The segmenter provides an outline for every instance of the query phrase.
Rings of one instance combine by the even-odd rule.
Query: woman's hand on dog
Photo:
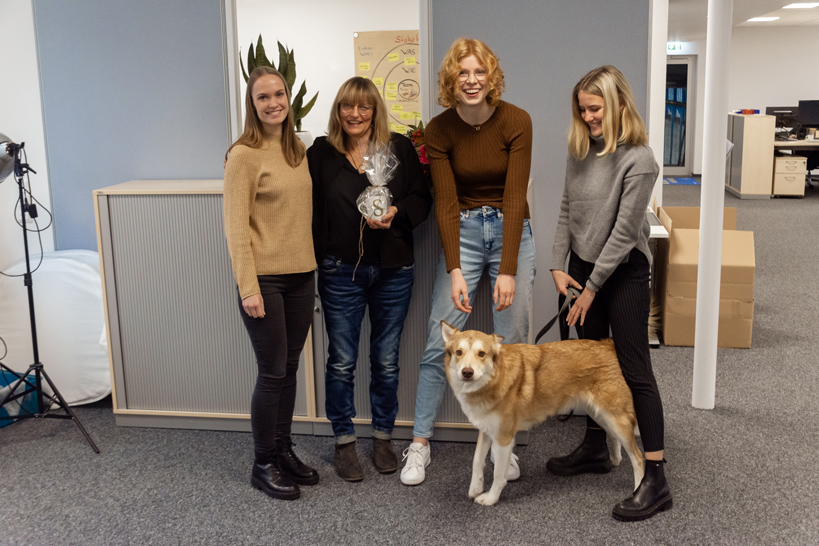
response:
[[[246,313],[253,318],[264,318],[265,314],[264,309],[264,302],[261,294],[255,294],[242,299],[242,305]]]
[[[450,272],[452,286],[451,293],[451,299],[456,309],[464,313],[471,313],[472,308],[469,303],[469,297],[467,285],[460,268],[453,268]]]

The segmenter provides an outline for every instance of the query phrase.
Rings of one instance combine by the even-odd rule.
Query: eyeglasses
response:
[[[474,76],[477,81],[485,81],[487,77],[487,69],[479,69],[474,71],[470,71],[462,70],[458,75],[458,80],[462,82],[467,81],[470,76]]]
[[[347,114],[351,113],[357,108],[360,115],[365,116],[370,115],[373,111],[373,105],[362,105],[354,104],[347,102],[339,102],[340,109],[343,113]]]

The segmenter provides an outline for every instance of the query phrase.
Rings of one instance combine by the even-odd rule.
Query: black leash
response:
[[[571,307],[573,299],[580,296],[580,290],[570,286],[567,289],[567,295],[563,304],[558,312],[537,334],[535,340],[535,344],[537,344],[539,340],[554,324],[559,317],[567,310]]]

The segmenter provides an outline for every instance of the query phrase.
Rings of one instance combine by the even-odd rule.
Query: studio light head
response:
[[[15,156],[18,145],[12,141],[4,134],[0,133],[0,184],[14,171]]]

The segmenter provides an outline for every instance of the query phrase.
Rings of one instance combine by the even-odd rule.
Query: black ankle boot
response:
[[[294,482],[299,485],[313,485],[319,483],[319,475],[317,471],[302,462],[293,451],[293,444],[291,439],[280,441],[277,448],[277,461],[280,467],[290,478]]]
[[[621,521],[637,521],[647,519],[659,512],[671,509],[673,504],[672,497],[664,475],[663,465],[666,461],[651,461],[647,460],[645,466],[645,474],[637,490],[628,498],[617,504],[613,509],[612,516]]]
[[[547,469],[556,475],[569,476],[584,473],[608,473],[613,467],[606,442],[606,432],[601,429],[587,428],[583,442],[572,452],[565,456],[552,458],[547,461]]]
[[[282,469],[279,464],[276,456],[272,456],[269,463],[254,463],[252,470],[251,484],[273,498],[285,500],[293,500],[300,497],[300,489]]]

